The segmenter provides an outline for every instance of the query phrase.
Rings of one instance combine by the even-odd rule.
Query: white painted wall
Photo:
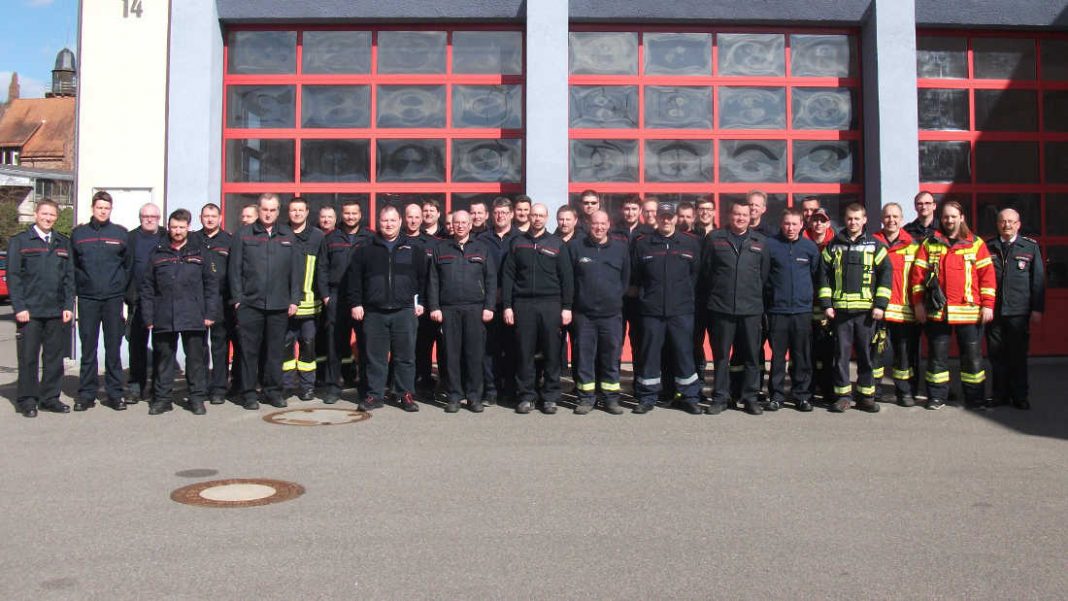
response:
[[[80,2],[80,35],[76,173],[76,218],[79,224],[88,220],[92,193],[101,189],[111,192],[115,201],[112,220],[129,228],[139,226],[137,217],[139,206],[146,198],[163,207],[165,184],[168,43],[170,4],[169,0],[87,0]],[[140,15],[124,8],[140,6]]]

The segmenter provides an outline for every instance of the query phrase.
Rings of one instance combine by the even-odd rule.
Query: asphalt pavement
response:
[[[696,416],[661,407],[647,415],[519,415],[500,407],[451,415],[428,403],[415,415],[388,405],[363,422],[322,426],[277,425],[261,419],[276,409],[249,412],[232,404],[210,407],[202,418],[181,410],[150,418],[143,402],[122,413],[99,406],[85,413],[24,418],[0,403],[0,534],[0,600],[279,599],[1065,599],[1068,582],[1068,417],[1062,385],[1067,360],[1039,360],[1033,366],[1033,409],[972,412],[953,406],[937,411],[884,405],[881,414],[778,411],[754,417],[735,410],[718,416]],[[198,508],[172,501],[171,491],[210,479],[267,478],[298,483],[305,493],[285,502],[253,507]],[[13,398],[16,367],[10,306],[0,307],[0,397]],[[76,366],[69,364],[65,392],[76,390]],[[326,407],[290,399],[292,408]]]

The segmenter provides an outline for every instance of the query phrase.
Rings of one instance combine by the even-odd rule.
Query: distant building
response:
[[[77,86],[76,60],[72,51],[63,48],[56,57],[52,88],[45,98],[21,98],[18,74],[13,74],[8,90],[8,101],[0,107],[0,202],[18,204],[20,222],[31,222],[37,200],[50,197],[62,206],[71,206],[75,144],[75,97]]]

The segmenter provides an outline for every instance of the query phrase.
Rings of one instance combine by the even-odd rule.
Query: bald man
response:
[[[568,246],[559,237],[549,234],[546,229],[548,210],[544,204],[536,203],[531,208],[529,229],[513,239],[503,267],[502,292],[505,324],[515,327],[517,342],[517,358],[516,381],[518,401],[516,412],[522,414],[530,413],[539,394],[535,389],[535,354],[540,351],[544,358],[544,380],[540,395],[542,413],[555,414],[561,393],[559,329],[571,322],[571,312],[574,289],[573,273]]]
[[[1029,347],[1030,326],[1040,324],[1044,310],[1045,294],[1044,266],[1040,248],[1036,240],[1020,235],[1021,219],[1016,209],[1008,208],[999,212],[997,220],[998,236],[989,240],[987,244],[995,267],[997,290],[994,319],[987,328],[988,353],[993,367],[993,405],[1010,404],[1019,409],[1030,409],[1027,355]]]
[[[139,290],[148,266],[150,253],[163,241],[160,227],[161,209],[153,203],[146,203],[139,210],[140,225],[129,233],[129,246],[133,256],[132,272],[126,295],[127,313],[127,334],[129,357],[129,373],[126,400],[127,404],[133,404],[148,396],[148,346],[150,333],[144,321],[139,301]]]

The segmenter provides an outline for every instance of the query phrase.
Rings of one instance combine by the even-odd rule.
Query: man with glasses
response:
[[[905,226],[904,229],[918,244],[923,242],[927,238],[935,233],[938,228],[938,224],[935,218],[936,202],[931,192],[921,191],[914,198],[914,207],[917,215],[916,219]]]
[[[581,193],[580,197],[581,213],[579,224],[579,229],[583,233],[588,230],[592,217],[597,211],[601,210],[601,201],[597,192],[591,189],[587,189]]]
[[[160,229],[161,209],[152,203],[147,203],[139,209],[140,226],[129,232],[129,243],[133,258],[133,263],[130,281],[125,297],[127,308],[127,334],[129,357],[128,393],[125,400],[129,404],[136,404],[143,396],[147,397],[149,390],[147,386],[149,360],[148,347],[150,333],[145,323],[139,301],[139,292],[149,261],[149,256],[163,239]]]
[[[496,303],[493,319],[486,324],[487,333],[485,351],[483,362],[484,372],[483,382],[484,388],[483,405],[495,405],[499,397],[511,396],[514,390],[515,358],[514,330],[505,324],[503,319],[503,301],[500,289],[504,261],[510,249],[512,240],[521,234],[513,224],[512,202],[504,197],[497,197],[493,203],[493,228],[481,234],[478,239],[486,244],[497,268],[497,291],[495,295]]]
[[[703,237],[715,229],[715,209],[716,205],[714,200],[708,197],[704,197],[696,203],[697,215],[697,220],[692,231],[699,236]]]

